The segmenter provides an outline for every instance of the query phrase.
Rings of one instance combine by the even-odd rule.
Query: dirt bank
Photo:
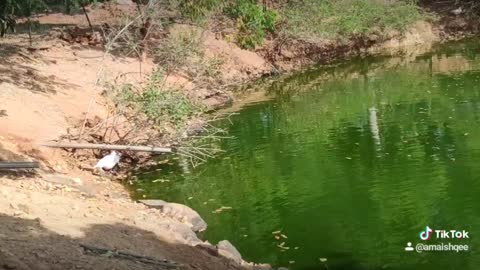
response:
[[[121,83],[126,82],[139,85],[145,82],[154,67],[150,58],[143,59],[140,74],[138,58],[105,55],[101,48],[80,43],[72,44],[61,40],[56,34],[59,25],[85,25],[83,16],[66,16],[59,13],[37,17],[42,27],[34,34],[34,49],[30,48],[24,26],[19,25],[19,33],[0,40],[0,161],[15,161],[36,160],[41,162],[41,168],[34,171],[0,171],[0,269],[159,269],[163,260],[175,261],[180,269],[264,269],[269,267],[254,266],[244,262],[236,256],[234,261],[223,256],[229,254],[228,248],[217,247],[199,239],[184,217],[170,214],[133,202],[120,182],[94,175],[91,169],[99,152],[91,152],[83,156],[76,153],[39,147],[40,142],[67,139],[73,128],[82,122],[87,111],[89,121],[106,119],[111,112],[108,98],[102,94],[103,87],[109,83]],[[91,12],[93,18],[108,18],[108,14],[104,9]],[[181,77],[173,77],[171,84],[185,86]],[[211,44],[213,50],[225,49]]]
[[[253,268],[245,263],[241,265],[218,255],[216,247],[201,241],[182,219],[169,216],[160,211],[131,201],[121,183],[92,174],[91,169],[101,152],[91,151],[84,155],[74,151],[54,150],[37,146],[41,141],[68,140],[88,111],[88,119],[97,124],[108,118],[112,111],[110,102],[102,92],[105,85],[126,82],[137,85],[143,85],[155,67],[153,59],[147,58],[140,63],[138,58],[110,55],[105,56],[100,47],[81,42],[71,43],[64,41],[51,32],[59,32],[55,28],[71,25],[86,26],[83,17],[52,14],[38,17],[41,28],[35,35],[35,50],[30,49],[26,32],[20,28],[20,33],[0,40],[0,160],[41,160],[41,169],[34,172],[2,171],[0,176],[0,267],[7,269],[156,269],[162,259],[178,262],[184,269],[230,269]],[[257,78],[273,73],[290,71],[341,57],[373,53],[394,54],[411,47],[427,50],[434,43],[460,38],[479,32],[478,22],[446,14],[443,19],[433,22],[419,22],[404,33],[379,33],[343,41],[312,41],[275,37],[256,51],[243,50],[222,38],[217,32],[210,30],[203,31],[202,42],[206,57],[221,57],[220,76],[216,83],[197,85],[182,74],[171,76],[168,83],[182,89],[189,97],[194,98],[215,109],[225,105],[233,95],[223,86]],[[91,16],[98,25],[108,20],[110,13],[100,9],[91,11]],[[108,249],[107,255],[85,249],[82,245]],[[188,25],[174,25],[174,31],[189,30],[195,27]],[[129,254],[122,257],[115,250]]]

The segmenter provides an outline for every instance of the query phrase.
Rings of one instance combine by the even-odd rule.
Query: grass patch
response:
[[[285,19],[285,30],[287,34],[297,37],[311,39],[319,38],[326,39],[347,38],[353,35],[364,34],[368,34],[377,30],[385,31],[396,30],[403,31],[410,25],[422,17],[419,9],[415,1],[401,1],[399,0],[388,3],[383,0],[341,0],[331,1],[306,0],[302,1],[295,1],[288,5],[282,10],[282,14]]]

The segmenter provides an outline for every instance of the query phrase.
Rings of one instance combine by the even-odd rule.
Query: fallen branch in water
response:
[[[85,149],[94,149],[107,150],[130,151],[146,152],[157,153],[174,153],[175,149],[163,147],[147,146],[122,145],[99,144],[77,143],[44,143],[39,145],[54,148],[62,148]]]

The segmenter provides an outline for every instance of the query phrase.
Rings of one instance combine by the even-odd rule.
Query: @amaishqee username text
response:
[[[466,244],[453,244],[449,243],[429,244],[419,243],[415,245],[415,250],[417,253],[428,252],[442,251],[447,252],[449,251],[454,252],[465,252],[469,251],[469,246]]]

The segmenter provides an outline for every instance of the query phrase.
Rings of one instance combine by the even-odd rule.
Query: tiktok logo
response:
[[[425,231],[420,232],[420,236],[419,234],[421,240],[429,240],[431,236],[431,232],[434,231],[428,226],[427,225]]]

